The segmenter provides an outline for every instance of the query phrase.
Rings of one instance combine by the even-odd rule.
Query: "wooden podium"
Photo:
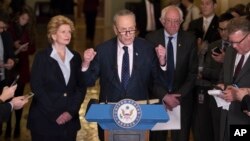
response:
[[[140,104],[141,112],[141,117],[139,122],[134,126],[130,128],[124,128],[118,125],[115,121],[113,117],[113,110],[115,106],[115,104],[92,104],[87,112],[85,117],[88,122],[97,122],[101,127],[101,128],[105,130],[105,141],[127,141],[131,140],[136,141],[149,141],[149,131],[153,128],[156,123],[161,122],[167,122],[169,119],[168,113],[165,110],[163,105],[145,104]]]

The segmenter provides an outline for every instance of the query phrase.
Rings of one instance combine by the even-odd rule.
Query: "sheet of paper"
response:
[[[231,102],[228,102],[221,98],[217,96],[214,96],[217,106],[218,107],[222,107],[222,109],[226,110],[230,110],[229,109]]]
[[[169,117],[170,118],[168,122],[162,123],[158,123],[151,129],[152,131],[163,130],[179,130],[181,127],[180,121],[181,117],[180,110],[180,105],[176,107],[172,110],[174,111],[171,111],[167,110]]]

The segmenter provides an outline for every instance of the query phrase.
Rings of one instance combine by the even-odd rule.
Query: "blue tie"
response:
[[[128,47],[126,46],[123,47],[124,51],[122,65],[122,69],[121,82],[124,88],[126,89],[127,87],[128,82],[130,77],[129,70],[130,70],[129,67],[129,60]]]
[[[168,91],[171,92],[172,92],[173,87],[173,83],[174,69],[174,59],[173,50],[173,46],[171,41],[173,38],[174,37],[169,37],[169,40],[167,46],[167,81]]]

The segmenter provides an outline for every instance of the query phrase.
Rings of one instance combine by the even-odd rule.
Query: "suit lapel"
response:
[[[137,75],[138,69],[139,68],[140,68],[141,61],[140,57],[142,54],[140,53],[142,53],[139,46],[138,46],[137,42],[134,42],[133,49],[133,69],[132,67],[131,77],[130,77],[128,85],[127,90],[131,88],[131,86],[133,86],[135,85],[131,83],[135,82],[134,80],[138,74]]]
[[[109,47],[108,51],[109,53],[108,54],[110,55],[106,56],[110,58],[107,60],[111,61],[111,67],[110,65],[112,72],[112,74],[110,74],[110,77],[113,84],[114,85],[118,88],[123,89],[123,88],[120,81],[118,73],[117,58],[117,38],[115,38],[111,47]]]
[[[228,66],[226,65],[224,66],[228,68],[225,68],[224,71],[229,70],[228,73],[224,73],[224,78],[228,78],[229,80],[227,82],[231,83],[233,82],[234,68],[235,61],[236,57],[236,51],[232,48],[228,48],[227,52],[227,56],[231,57],[227,59],[231,60],[230,61],[228,64]],[[225,58],[226,60],[226,57]]]
[[[213,33],[216,29],[215,30],[216,26],[215,26],[217,18],[216,15],[215,15],[212,20],[208,28],[206,33],[204,33],[205,35],[204,36],[204,40],[209,40],[207,39],[208,37],[206,36],[210,36],[214,34]],[[202,25],[203,27],[203,22]]]
[[[249,67],[247,66],[250,66],[250,61],[249,56],[247,60],[248,61],[246,61],[241,70],[238,76],[235,81],[236,82],[238,82],[243,76],[244,78],[245,73],[248,73],[249,71]]]
[[[165,39],[164,30],[162,28],[159,36],[159,43],[163,46],[165,47],[166,43],[165,44]],[[156,46],[158,46],[157,44]]]
[[[181,32],[182,31],[178,32],[177,38],[176,51],[176,63],[175,67],[176,65],[174,72],[174,77],[175,78],[179,77],[177,75],[177,73],[181,71],[179,68],[180,65],[181,67],[182,63],[180,63],[184,61],[183,60],[182,58],[184,57],[183,53],[185,53],[183,50],[185,46],[183,42],[184,40]],[[174,79],[173,80],[173,89],[175,89],[174,86],[176,86],[175,83],[176,82],[175,79]]]
[[[56,73],[53,73],[57,75],[56,76],[59,82],[62,82],[65,87],[66,85],[63,75],[62,71],[58,63],[54,58],[50,57],[50,55],[52,51],[52,47],[51,47],[46,51],[48,51],[49,61],[52,71]]]
[[[70,61],[70,76],[67,86],[69,86],[69,85],[73,80],[74,77],[73,76],[77,74],[73,74],[78,72],[75,70],[76,68],[75,66],[74,68],[75,64],[74,65],[75,61],[73,61],[75,56],[73,56],[73,57]],[[64,79],[64,78],[63,77],[63,79]]]
[[[183,41],[182,37],[182,33],[180,31],[177,36],[178,36],[177,39],[176,52],[176,68],[177,70],[177,66],[180,66],[178,65],[177,64],[178,64],[183,61],[179,60],[180,57],[181,59],[183,55],[182,54],[183,50],[182,52],[183,45],[182,41]]]

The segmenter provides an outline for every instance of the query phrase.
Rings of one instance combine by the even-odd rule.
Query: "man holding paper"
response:
[[[250,61],[249,57],[250,53],[250,48],[249,44],[250,40],[250,22],[244,17],[232,19],[228,25],[228,29],[229,39],[232,47],[228,48],[225,57],[223,67],[223,73],[222,73],[219,86],[223,89],[225,89],[223,93],[220,97],[226,101],[231,103],[229,106],[228,110],[223,110],[221,116],[221,124],[220,135],[222,135],[219,139],[225,141],[230,140],[229,129],[230,125],[235,124],[250,124],[250,120],[248,116],[241,111],[241,106],[240,102],[235,100],[233,91],[231,89],[236,86],[240,88],[250,87]]]
[[[155,44],[155,50],[157,54],[160,63],[161,69],[160,77],[162,85],[156,89],[158,96],[162,100],[165,105],[167,109],[171,110],[179,105],[181,106],[181,129],[172,131],[172,135],[171,136],[173,141],[189,141],[189,134],[191,123],[192,111],[193,99],[192,92],[195,82],[197,75],[197,50],[196,43],[194,35],[188,33],[180,30],[180,26],[183,20],[183,16],[182,12],[178,7],[174,6],[168,6],[162,10],[160,20],[164,28],[148,34],[145,38]],[[157,133],[156,138],[154,139],[165,140],[167,139],[167,132],[162,133]]]

